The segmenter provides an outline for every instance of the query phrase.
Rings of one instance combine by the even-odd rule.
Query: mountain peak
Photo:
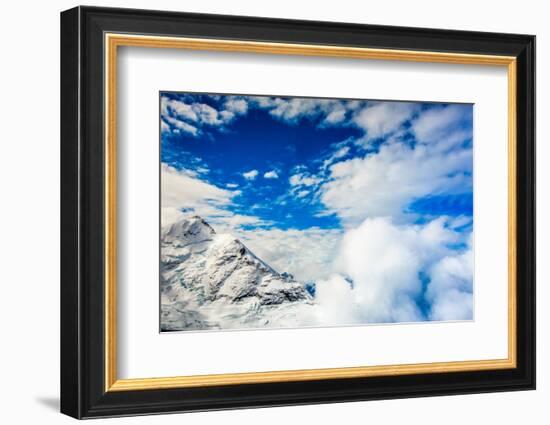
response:
[[[167,227],[163,233],[163,238],[166,240],[184,240],[190,242],[196,242],[210,240],[216,233],[214,230],[202,217],[196,215],[189,217],[183,218]]]
[[[209,329],[222,329],[244,327],[265,327],[270,323],[276,326],[282,320],[291,322],[297,317],[289,312],[295,308],[309,310],[313,302],[312,296],[300,282],[295,281],[291,275],[278,273],[253,253],[236,238],[229,234],[217,234],[211,226],[200,216],[193,216],[180,220],[164,229],[161,241],[161,290],[162,308],[161,329],[166,330]]]

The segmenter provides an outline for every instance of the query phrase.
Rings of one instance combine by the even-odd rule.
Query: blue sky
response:
[[[344,304],[333,307],[335,312],[345,309],[358,312],[351,321],[368,322],[469,319],[473,313],[473,105],[418,102],[264,96],[220,95],[162,92],[160,96],[161,167],[161,201],[163,226],[187,214],[201,214],[217,231],[234,234],[276,270],[290,272],[301,281],[317,283],[317,298],[328,306],[341,299]]]
[[[364,129],[345,120],[329,125],[324,122],[326,114],[316,112],[287,118],[275,115],[272,108],[262,107],[254,100],[263,99],[273,102],[278,98],[287,103],[293,98],[275,97],[268,98],[176,93],[162,93],[162,99],[169,104],[177,102],[186,105],[206,105],[214,111],[224,111],[224,105],[231,99],[246,101],[246,113],[236,114],[231,120],[213,119],[200,122],[192,115],[178,115],[177,107],[164,107],[161,156],[162,162],[177,169],[196,172],[200,179],[214,186],[241,191],[224,208],[236,214],[248,214],[252,212],[264,222],[282,229],[304,229],[312,227],[329,228],[343,227],[337,211],[324,205],[319,192],[320,184],[297,185],[299,177],[323,181],[331,179],[325,161],[340,162],[377,153],[395,135],[391,134],[377,134],[365,144]],[[464,190],[424,194],[412,197],[402,212],[414,215],[417,221],[440,215],[471,216],[473,207],[471,183]],[[417,102],[415,112],[402,122],[400,140],[413,148],[418,143],[411,128],[413,119],[428,111],[444,110],[449,105]],[[454,129],[468,129],[471,125],[471,105],[460,105],[466,117],[450,125]],[[193,126],[193,130],[186,131],[173,125],[175,118]],[[471,163],[462,169],[449,171],[471,176]],[[361,101],[360,108],[368,108],[381,102]],[[463,146],[471,146],[471,137],[463,140]]]

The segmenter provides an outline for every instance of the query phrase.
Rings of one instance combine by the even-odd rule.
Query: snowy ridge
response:
[[[314,324],[313,307],[313,298],[302,284],[286,273],[280,274],[256,256],[239,240],[228,234],[217,234],[205,220],[197,215],[179,221],[163,229],[161,236],[161,330],[167,331],[301,326]]]

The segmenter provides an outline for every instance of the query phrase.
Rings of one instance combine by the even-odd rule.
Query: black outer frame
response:
[[[535,36],[305,21],[108,8],[78,7],[61,13],[61,412],[76,418],[84,418],[285,405],[290,405],[535,389]],[[198,388],[115,392],[104,392],[104,385],[104,133],[104,51],[103,36],[105,32],[113,32],[327,45],[513,56],[517,57],[517,321],[517,368],[506,370],[442,373],[297,382],[252,384]]]

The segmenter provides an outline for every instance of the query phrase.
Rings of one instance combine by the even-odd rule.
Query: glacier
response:
[[[274,328],[315,326],[318,321],[315,308],[315,300],[304,284],[295,280],[292,275],[278,272],[259,258],[238,239],[229,234],[218,234],[200,215],[183,218],[161,229],[160,272],[160,331],[213,330]]]

